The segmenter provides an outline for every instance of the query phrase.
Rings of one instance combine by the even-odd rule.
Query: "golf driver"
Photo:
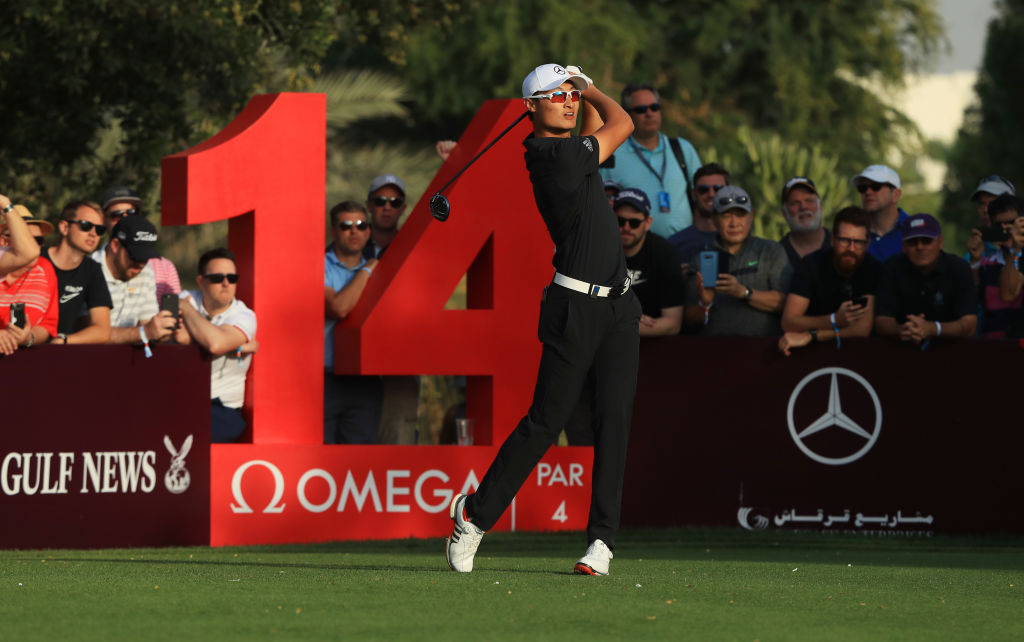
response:
[[[527,111],[522,114],[474,157],[461,169],[430,199],[429,206],[431,212],[435,219],[442,222],[448,219],[451,207],[448,198],[442,194],[479,158],[513,128],[524,118],[530,113]]]

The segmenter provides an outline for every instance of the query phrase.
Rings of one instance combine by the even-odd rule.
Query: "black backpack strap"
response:
[[[686,196],[691,209],[691,213],[695,213],[695,204],[693,198],[688,169],[678,137],[672,137],[668,140],[683,174],[686,187]]]

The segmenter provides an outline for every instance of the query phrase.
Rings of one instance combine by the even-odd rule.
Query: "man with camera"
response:
[[[142,216],[124,216],[114,227],[108,244],[92,256],[99,262],[113,305],[110,315],[111,332],[110,343],[123,344],[141,343],[148,348],[150,342],[168,341],[178,324],[177,316],[169,310],[159,310],[154,272],[146,263],[159,255],[156,248],[158,238],[156,228]]]
[[[1010,327],[1020,321],[1022,305],[1019,264],[1024,239],[1020,238],[1020,231],[1024,230],[1021,219],[1024,209],[1024,202],[1013,194],[1006,192],[989,201],[987,211],[990,227],[975,231],[996,249],[993,253],[979,259],[975,274],[981,310],[979,321],[979,338],[1005,338]]]
[[[235,296],[239,277],[234,254],[226,248],[216,248],[203,253],[198,262],[197,290],[182,292],[180,310],[183,328],[174,333],[178,343],[196,343],[212,355],[211,372],[211,443],[234,443],[247,427],[241,411],[244,402],[246,377],[255,350],[256,314]]]
[[[801,260],[796,268],[782,317],[783,335],[779,342],[779,349],[788,357],[791,349],[804,346],[816,341],[835,341],[838,347],[843,337],[869,337],[873,325],[874,303],[881,272],[881,263],[868,253],[870,219],[862,208],[851,206],[836,212],[829,248],[812,252]]]
[[[777,242],[751,236],[754,213],[750,198],[746,191],[736,185],[727,185],[717,191],[714,199],[712,220],[717,231],[714,244],[708,249],[698,253],[691,262],[690,272],[686,278],[684,318],[687,324],[698,329],[698,334],[709,336],[777,336],[781,333],[780,316],[792,276],[792,267],[784,249]]]
[[[973,337],[977,323],[975,288],[970,268],[967,262],[960,258],[942,251],[943,239],[939,222],[929,214],[916,214],[906,218],[901,226],[903,252],[885,262],[877,299],[875,328],[878,335],[927,346],[932,339],[966,338]]]

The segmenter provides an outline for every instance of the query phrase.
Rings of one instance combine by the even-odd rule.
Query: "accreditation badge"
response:
[[[658,199],[659,207],[661,212],[669,212],[671,209],[671,204],[670,197],[668,193],[664,191],[658,191]]]

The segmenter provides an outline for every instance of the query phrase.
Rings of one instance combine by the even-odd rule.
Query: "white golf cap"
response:
[[[981,179],[970,200],[975,202],[982,193],[987,193],[996,196],[1009,193],[1015,195],[1015,189],[1013,185],[1009,180],[997,175],[993,175]]]
[[[536,67],[524,80],[522,86],[523,98],[528,98],[536,94],[549,92],[567,81],[572,83],[576,88],[582,91],[588,88],[587,80],[570,75],[562,65],[550,63]]]
[[[851,179],[851,184],[856,186],[859,180],[863,179],[871,182],[890,185],[897,189],[901,188],[900,178],[896,171],[886,165],[878,164],[868,166],[858,175]]]
[[[368,194],[371,195],[380,188],[390,184],[395,187],[405,196],[406,190],[404,182],[398,177],[392,174],[384,174],[386,175],[377,176],[371,183]]]

